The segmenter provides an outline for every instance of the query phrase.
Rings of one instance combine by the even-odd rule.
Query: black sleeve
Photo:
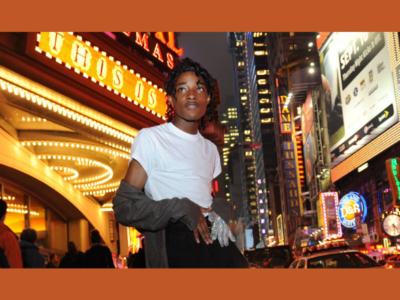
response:
[[[190,230],[195,229],[199,220],[200,208],[198,205],[186,198],[179,199],[179,198],[166,199],[158,201],[155,201],[146,196],[142,191],[122,180],[115,197],[113,199],[113,208],[115,216],[118,222],[126,226],[131,226],[144,231],[158,231],[167,227],[169,221],[176,222],[180,220],[187,225]]]
[[[115,268],[112,257],[112,254],[109,248],[105,246],[104,247],[105,249],[107,262],[108,268]]]

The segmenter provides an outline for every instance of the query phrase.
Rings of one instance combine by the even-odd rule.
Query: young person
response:
[[[8,264],[10,268],[22,268],[23,266],[20,248],[18,242],[17,237],[13,231],[4,223],[5,221],[7,210],[7,204],[4,200],[0,199],[0,246],[3,250],[4,256],[6,257],[7,265],[3,259],[2,267],[6,267]]]
[[[167,113],[168,123],[140,130],[132,145],[130,166],[113,200],[113,207],[116,219],[123,225],[136,227],[139,231],[144,233],[146,240],[145,254],[147,267],[164,268],[207,268],[248,267],[248,263],[233,242],[234,238],[227,224],[231,213],[231,205],[223,199],[213,199],[211,195],[211,180],[220,174],[221,168],[218,151],[215,145],[200,135],[198,129],[200,124],[204,128],[206,120],[205,115],[212,120],[212,103],[214,99],[214,87],[213,80],[209,73],[197,63],[187,58],[170,72],[164,86],[167,96]],[[211,221],[213,228],[210,234]]]

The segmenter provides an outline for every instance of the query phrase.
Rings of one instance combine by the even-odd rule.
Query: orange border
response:
[[[245,31],[398,31],[398,7],[389,2],[385,4],[381,0],[376,8],[369,3],[340,0],[335,2],[311,1],[306,2],[290,0],[283,2],[275,2],[259,0],[248,2],[239,1],[230,3],[206,0],[201,2],[177,3],[166,1],[139,2],[135,1],[84,1],[72,0],[65,2],[57,2],[46,0],[39,2],[23,0],[24,1],[4,1],[1,5],[0,31],[160,31]],[[179,298],[188,297],[195,299],[219,298],[224,299],[257,299],[277,297],[284,299],[338,298],[343,297],[347,299],[379,299],[393,277],[398,275],[395,270],[308,270],[304,275],[302,270],[251,270],[48,270],[0,270],[1,296],[5,299],[19,298],[36,299],[50,298],[63,299],[88,298],[111,299],[145,297],[149,299],[164,299],[171,295]],[[342,281],[337,289],[337,280]]]

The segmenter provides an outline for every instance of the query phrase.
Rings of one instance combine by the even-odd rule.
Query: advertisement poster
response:
[[[305,161],[305,171],[307,184],[309,185],[314,176],[314,167],[313,167],[317,159],[317,151],[315,137],[315,127],[313,124],[310,128],[310,131],[306,140],[303,147],[303,153]]]
[[[306,100],[302,108],[301,117],[301,121],[302,139],[304,145],[305,143],[308,135],[311,129],[314,119],[314,114],[311,89],[310,91],[308,91],[308,92]]]
[[[278,237],[278,243],[280,243],[284,240],[283,233],[282,219],[282,215],[280,214],[277,218]]]
[[[320,51],[320,57],[322,80],[325,91],[325,101],[331,149],[331,156],[333,161],[345,152],[348,156],[368,141],[377,136],[393,125],[398,122],[398,118],[393,77],[390,65],[388,45],[386,34],[382,32],[342,32],[338,33],[332,33]],[[364,138],[369,135],[368,139]]]

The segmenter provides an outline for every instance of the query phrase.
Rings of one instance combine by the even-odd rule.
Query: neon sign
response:
[[[83,41],[80,36],[75,36],[71,33],[63,32],[41,32],[38,36],[39,45],[35,48],[39,52],[43,52],[50,58],[54,57],[57,62],[72,70],[88,79],[113,92],[117,95],[155,115],[160,118],[164,117],[166,110],[165,92],[160,88],[125,65],[111,57],[97,47],[91,45],[90,41]]]
[[[350,192],[340,199],[339,206],[339,217],[340,221],[344,227],[350,228],[354,228],[357,224],[356,223],[356,214],[361,212],[361,219],[362,223],[365,219],[367,214],[367,209],[366,202],[362,195],[358,193],[354,192]]]
[[[115,32],[114,34],[117,40],[126,46],[131,50],[133,48],[141,53],[145,57],[159,66],[163,66],[162,69],[168,71],[173,69],[174,65],[179,62],[179,56],[183,56],[183,49],[182,47],[178,49],[175,44],[175,37],[174,32],[169,32],[165,33],[161,32],[150,33],[146,32],[123,32],[122,36],[121,38],[121,33]],[[167,39],[165,38],[165,34],[167,35]]]
[[[396,207],[400,207],[400,179],[399,181],[400,173],[400,158],[396,157],[397,158],[393,158],[386,160],[386,168],[388,176],[393,198],[393,206]]]
[[[328,192],[320,194],[320,204],[322,208],[323,216],[324,239],[333,237],[336,238],[342,236],[342,231],[339,218],[338,211],[339,206],[338,201],[338,196],[337,192]]]

